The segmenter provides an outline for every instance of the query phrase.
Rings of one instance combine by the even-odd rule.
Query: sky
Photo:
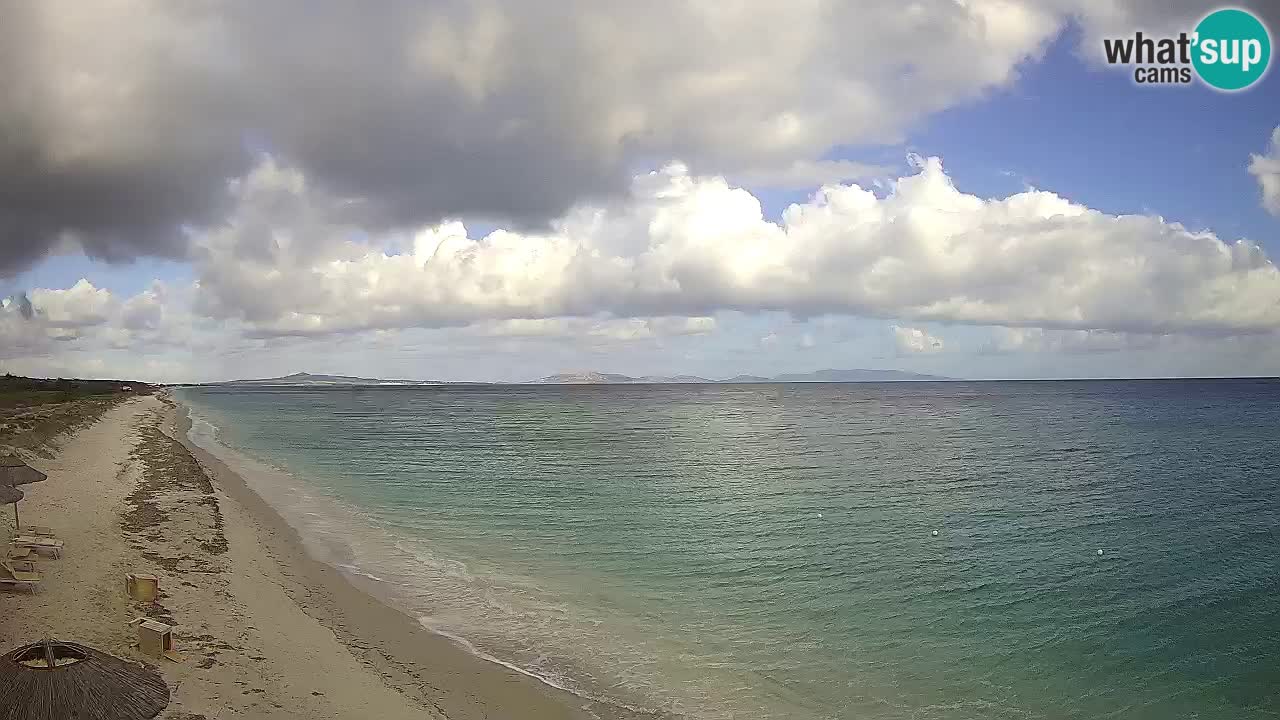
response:
[[[1204,84],[1139,86],[1128,68],[1103,63],[1102,39],[1190,31],[1216,4],[1185,0],[886,0],[706,3],[679,2],[390,0],[370,7],[329,0],[40,3],[0,3],[0,187],[0,369],[17,374],[191,382],[312,372],[409,379],[524,381],[567,370],[722,377],[846,368],[898,369],[967,379],[1280,375],[1280,76],[1273,68],[1248,89],[1228,94]],[[1280,9],[1262,1],[1237,4],[1280,29]]]

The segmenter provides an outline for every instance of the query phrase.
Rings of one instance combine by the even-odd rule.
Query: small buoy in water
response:
[[[1100,557],[1104,555],[1104,553],[1102,549],[1098,549],[1097,551],[1097,555],[1100,556]]]
[[[820,513],[817,513],[816,516],[818,519],[822,519],[823,517],[824,516]]]
[[[933,530],[931,534],[932,534],[932,536],[936,537],[939,535],[939,531],[937,530]]]

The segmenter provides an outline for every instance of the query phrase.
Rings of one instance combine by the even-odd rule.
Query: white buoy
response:
[[[939,531],[937,530],[933,530],[931,534],[932,534],[932,536],[936,537],[939,535]]]
[[[822,519],[823,517],[824,516],[820,513],[817,513],[816,516],[818,519]]]
[[[1104,555],[1104,553],[1102,549],[1098,549],[1097,551],[1097,555],[1100,556],[1100,557]]]

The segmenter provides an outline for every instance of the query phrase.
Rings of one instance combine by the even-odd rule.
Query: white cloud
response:
[[[34,289],[26,296],[19,295],[5,299],[0,306],[0,359],[13,363],[24,359],[31,362],[47,361],[51,358],[79,352],[91,353],[106,349],[126,349],[138,356],[161,346],[185,346],[193,341],[191,326],[193,319],[164,284],[157,282],[148,289],[124,300],[82,278],[67,289]]]
[[[73,329],[98,325],[106,322],[108,314],[116,309],[116,304],[110,292],[95,287],[83,278],[68,289],[37,289],[32,291],[30,299],[37,318],[51,328]]]
[[[789,206],[779,224],[763,218],[757,198],[717,177],[693,176],[680,164],[635,178],[629,202],[578,206],[541,234],[502,229],[474,239],[458,221],[425,228],[412,238],[412,251],[396,252],[406,238],[365,233],[342,218],[347,203],[311,189],[300,175],[268,162],[232,190],[237,208],[229,223],[199,237],[197,308],[217,318],[241,320],[257,335],[314,335],[388,328],[460,326],[491,320],[585,317],[707,316],[718,311],[782,311],[803,317],[830,313],[971,324],[1150,333],[1234,334],[1267,332],[1280,327],[1280,272],[1259,246],[1246,241],[1231,242],[1150,216],[1113,216],[1089,209],[1050,192],[1029,191],[990,201],[956,190],[937,159],[917,160],[919,173],[898,180],[885,198],[855,185],[825,187],[808,202]]]
[[[1252,155],[1249,171],[1257,180],[1261,189],[1263,207],[1273,215],[1280,216],[1280,127],[1276,127],[1272,134],[1269,145],[1265,153]]]
[[[149,357],[140,357],[134,353],[99,347],[93,351],[71,350],[52,356],[26,356],[15,358],[0,358],[0,372],[34,377],[89,378],[106,378],[136,380],[152,382],[190,382],[193,378],[191,364],[180,359]]]
[[[1097,330],[1047,330],[1040,328],[1013,328],[999,327],[994,329],[994,337],[980,348],[980,354],[1000,354],[1024,352],[1078,354],[1110,353],[1131,350],[1151,349],[1169,341],[1172,336],[1155,334],[1117,332]]]
[[[923,330],[918,328],[893,325],[892,329],[894,334],[895,350],[899,356],[940,352],[944,346],[943,340],[930,334]]]
[[[991,328],[991,338],[978,349],[973,377],[1152,377],[1275,376],[1280,369],[1280,332],[1226,337],[1027,328]]]
[[[166,307],[169,303],[167,288],[161,283],[156,282],[148,289],[136,295],[124,302],[121,308],[121,323],[125,329],[137,331],[150,330],[157,330],[164,325],[166,318]]]
[[[708,334],[716,330],[716,320],[712,317],[591,318],[568,317],[514,319],[479,323],[469,328],[476,334],[488,337],[515,337],[582,341],[591,340],[622,342]]]

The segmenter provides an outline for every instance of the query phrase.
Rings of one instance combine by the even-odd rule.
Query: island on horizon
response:
[[[300,372],[278,377],[233,380],[198,384],[204,386],[266,386],[270,387],[291,386],[314,387],[349,386],[400,386],[537,384],[556,385],[579,384],[763,384],[786,383],[833,383],[955,380],[955,378],[893,370],[863,369],[825,369],[806,373],[786,373],[770,377],[742,374],[722,379],[712,379],[691,375],[660,376],[656,375],[632,376],[623,374],[592,371],[567,372],[549,375],[529,382],[503,383],[480,381],[454,381],[386,379]]]

